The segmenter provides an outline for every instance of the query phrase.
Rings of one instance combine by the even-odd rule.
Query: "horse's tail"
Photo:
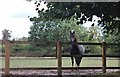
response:
[[[79,66],[81,62],[82,56],[81,57],[77,56],[76,55],[75,59],[77,66]]]

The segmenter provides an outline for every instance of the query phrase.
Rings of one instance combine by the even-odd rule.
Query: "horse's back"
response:
[[[85,49],[83,45],[72,45],[70,49],[70,54],[73,55],[83,55],[85,51]]]
[[[78,45],[78,48],[81,54],[83,55],[85,53],[85,49],[83,45]]]

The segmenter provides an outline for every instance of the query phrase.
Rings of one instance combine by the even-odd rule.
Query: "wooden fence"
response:
[[[71,57],[67,55],[68,56],[62,55],[62,44],[69,44],[71,43],[67,43],[63,42],[65,43],[58,41],[56,43],[54,42],[55,43],[51,42],[40,42],[38,43],[37,41],[37,44],[47,44],[51,43],[56,44],[56,47],[57,51],[56,49],[57,52],[58,66],[57,68],[53,67],[54,68],[32,68],[33,69],[57,69],[58,71],[58,76],[61,76],[62,74],[62,68],[63,70],[66,69],[102,69],[102,72],[105,73],[106,73],[106,69],[120,69],[120,67],[106,67],[106,55],[107,57],[106,52],[106,47],[110,45],[118,45],[120,44],[106,43],[107,42],[99,43],[86,43],[80,42],[77,44],[88,45],[98,45],[102,47],[102,55],[87,55],[87,57],[96,57],[94,56],[98,57],[102,57],[102,67],[62,67],[62,57]],[[8,41],[4,40],[3,42],[1,39],[0,43],[4,44],[5,46],[5,67],[4,72],[5,70],[5,75],[9,75],[10,73],[10,68],[11,70],[10,65],[10,44],[33,44],[33,42],[25,41]],[[116,57],[120,57],[118,54]],[[17,69],[19,68],[15,68],[13,69]],[[26,69],[24,68],[22,68],[20,69]],[[27,69],[31,69],[30,68],[26,68]]]

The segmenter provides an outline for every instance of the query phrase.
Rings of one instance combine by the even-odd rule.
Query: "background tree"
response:
[[[109,43],[119,43],[120,45],[120,34],[117,34],[117,36],[115,31],[113,34],[104,34],[104,41],[108,42]],[[107,53],[113,54],[117,53],[115,54],[120,53],[120,49],[118,44],[117,46],[112,46],[108,47]]]
[[[76,29],[77,28],[76,32],[77,31],[78,33],[76,34],[80,34],[76,37],[79,37],[80,40],[82,40],[81,38],[85,37],[83,40],[85,41],[96,41],[96,43],[99,39],[99,43],[101,41],[103,41],[102,38],[99,33],[97,35],[97,31],[98,32],[94,26],[95,26],[94,24],[90,25],[92,26],[89,30],[90,33],[86,36],[90,35],[88,36],[90,37],[86,37],[85,33],[79,32],[81,28],[81,27],[79,28],[73,25],[77,25],[76,24],[80,26],[82,26],[79,24],[83,24],[87,22],[85,21],[93,21],[93,22],[96,20],[93,20],[93,15],[97,15],[95,16],[99,17],[98,24],[100,26],[103,28],[103,33],[110,34],[118,35],[120,30],[120,25],[119,27],[120,23],[119,19],[120,17],[119,12],[120,6],[119,8],[119,3],[117,2],[110,2],[112,3],[106,2],[101,3],[93,2],[55,2],[57,3],[53,2],[48,2],[47,5],[48,9],[46,10],[42,9],[42,10],[39,9],[40,5],[40,3],[39,2],[35,2],[36,6],[37,6],[36,10],[38,13],[39,17],[34,17],[29,19],[35,23],[40,23],[38,22],[43,21],[47,22],[50,21],[51,23],[51,21],[55,22],[57,20],[58,20],[57,22],[62,22],[64,24],[63,22],[65,22],[65,26],[70,24],[70,22],[66,20],[70,20],[71,18],[72,17],[76,19],[77,19],[77,22],[71,26],[73,26],[72,28]],[[58,29],[61,31],[63,31],[65,32],[63,28],[67,26],[62,27]],[[69,24],[66,23],[67,22],[69,22]],[[66,40],[65,38],[64,42]],[[85,35],[81,35],[83,34],[84,34]],[[62,36],[61,34],[60,36]],[[95,49],[94,47],[93,49]],[[45,3],[46,5],[46,2]]]
[[[12,31],[5,29],[2,31],[3,38],[2,36],[2,40],[10,40],[11,36],[11,33]]]
[[[11,36],[11,33],[12,31],[5,29],[2,31],[2,36],[3,34],[2,40],[10,40]],[[1,47],[0,52],[0,53],[4,53],[4,46],[3,41],[1,46],[0,44],[0,49]]]
[[[73,15],[70,20],[66,20],[62,21],[58,20],[50,21],[51,20],[47,21],[46,20],[44,21],[39,21],[39,18],[37,19],[38,18],[34,19],[34,18],[30,20],[33,22],[33,26],[31,26],[29,34],[31,36],[28,38],[30,41],[37,42],[57,42],[55,41],[69,42],[69,33],[71,29],[74,29],[76,32],[76,34],[78,38],[78,40],[83,41],[87,41],[88,39],[87,33],[87,29],[85,27],[77,25],[76,22],[77,22],[76,18],[75,20]],[[66,45],[63,50],[66,49],[68,49],[68,45]],[[40,22],[37,22],[38,21]],[[43,45],[42,46],[43,48]]]
[[[54,42],[59,41],[68,42],[69,40],[69,31],[72,29],[74,29],[77,33],[78,38],[81,38],[82,35],[82,39],[80,40],[84,41],[85,36],[87,36],[87,32],[85,27],[81,26],[81,27],[76,24],[77,20],[72,17],[71,18],[70,20],[58,21],[60,20],[52,21],[43,21],[35,22],[38,21],[40,19],[38,17],[38,20],[37,19],[32,21],[33,23],[33,27],[32,25],[30,29],[32,30],[29,32],[30,37],[29,38],[30,41],[35,41],[33,42],[40,41],[49,41]]]
[[[101,30],[102,30],[100,27],[96,26],[92,26],[88,28],[89,41],[98,42],[102,42],[103,40],[103,38],[101,38],[102,34]]]
[[[24,53],[27,52],[25,53],[29,52],[30,46],[29,44],[12,44],[11,47],[11,52],[14,53],[22,53],[22,52]],[[28,41],[28,38],[26,37],[23,37],[19,38],[13,38],[12,41]]]
[[[112,33],[117,30],[117,33],[120,33],[120,16],[119,12],[120,8],[120,2],[48,2],[47,5],[48,9],[46,10],[44,10],[44,8],[41,10],[39,10],[40,4],[41,3],[37,2],[35,3],[37,7],[36,9],[39,15],[42,13],[45,16],[43,17],[50,20],[55,19],[62,19],[60,20],[66,19],[70,19],[75,13],[76,15],[76,19],[77,19],[80,21],[76,23],[78,24],[82,24],[86,22],[87,21],[92,21],[92,16],[95,15],[101,18],[102,19],[98,21],[98,25],[99,24],[103,27],[104,31],[104,32],[108,33]]]
[[[100,43],[103,41],[101,30],[101,28],[97,26],[92,26],[88,28],[88,32],[89,40],[86,42],[90,41],[88,42],[94,42],[97,43],[95,42]],[[89,53],[97,53],[95,54],[100,53],[102,52],[100,51],[102,51],[100,46],[88,45],[87,46],[87,50],[89,50],[88,54]]]
[[[33,24],[30,29],[31,29],[29,33],[30,37],[29,38],[30,41],[37,42],[41,41],[44,42],[48,41],[49,42],[57,42],[55,41],[69,42],[69,33],[71,29],[74,29],[76,31],[76,35],[78,39],[78,41],[82,41],[86,42],[84,41],[89,42],[87,41],[96,42],[101,42],[100,38],[98,37],[102,36],[98,33],[100,33],[100,29],[96,26],[93,27],[93,26],[89,28],[89,29],[83,26],[80,26],[76,24],[79,21],[75,19],[73,15],[69,20],[66,19],[62,21],[59,20],[55,21],[56,20],[52,21],[46,21],[48,20],[42,21],[43,20],[39,21],[39,18],[37,19],[38,18],[34,19],[35,18],[31,19],[33,23]],[[100,49],[100,47],[86,46],[86,50],[93,50],[89,52],[93,53],[95,52],[99,53],[101,52]],[[63,51],[68,51],[69,53],[69,45],[64,45]],[[41,45],[43,46],[39,49],[38,47],[39,50],[42,49],[41,51],[43,51],[43,49],[45,49],[42,47],[48,47],[46,46]],[[90,38],[89,36],[90,34],[90,37],[93,32],[93,37]],[[53,48],[51,47],[52,52],[53,50]],[[50,49],[51,48],[45,48],[46,49]],[[48,51],[49,50],[44,50],[44,51]],[[34,48],[36,47],[32,47],[30,48]],[[100,51],[96,51],[97,50],[98,50]],[[91,32],[88,32],[89,31]],[[39,46],[40,48],[40,45]]]
[[[52,20],[59,19],[62,20],[60,21],[68,19],[69,20],[74,14],[75,16],[78,21],[76,24],[83,24],[87,22],[85,21],[96,21],[92,19],[93,15],[97,15],[95,16],[99,17],[98,25],[102,27],[103,31],[103,33],[108,34],[112,34],[112,36],[119,36],[120,32],[120,13],[119,15],[120,11],[119,12],[120,8],[120,2],[47,2],[47,5],[48,9],[46,10],[42,9],[41,11],[39,8],[40,7],[39,2],[37,3],[35,3],[37,7],[36,10],[40,16],[42,14],[44,18],[44,19],[48,20]],[[113,37],[114,42],[120,43],[119,41],[116,40],[120,40],[120,38]],[[96,34],[91,32],[89,36],[93,39],[93,36]],[[110,35],[109,37],[106,38],[111,39]],[[94,24],[90,25],[93,26],[94,26]]]

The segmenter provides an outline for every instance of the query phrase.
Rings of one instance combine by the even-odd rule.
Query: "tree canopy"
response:
[[[12,31],[5,29],[2,31],[3,38],[2,36],[2,40],[10,40],[11,36],[11,33]]]
[[[50,41],[54,42],[59,41],[68,42],[69,40],[69,33],[71,29],[74,29],[76,32],[78,38],[81,38],[82,41],[87,41],[87,29],[86,31],[85,27],[76,25],[77,20],[75,18],[74,20],[72,16],[70,20],[58,21],[60,20],[52,21],[42,21],[42,20],[38,22],[35,21],[39,20],[39,18],[33,19],[35,20],[31,22],[33,22],[33,26],[30,27],[31,32],[30,30],[29,35],[30,35],[29,40],[32,41],[36,42],[39,41],[48,41],[52,42]]]
[[[82,24],[86,22],[87,21],[92,21],[92,16],[95,15],[96,15],[96,16],[101,18],[102,19],[98,21],[98,25],[99,25],[104,28],[103,29],[105,33],[114,33],[112,32],[117,31],[117,33],[120,33],[120,13],[119,15],[120,11],[119,12],[120,8],[120,2],[48,2],[47,5],[48,9],[46,10],[44,10],[44,8],[41,10],[39,9],[40,5],[39,1],[37,4],[37,2],[35,3],[37,7],[36,6],[36,10],[40,16],[42,13],[43,18],[51,20],[55,19],[59,19],[63,20],[65,19],[69,19],[74,15],[76,15],[76,19],[80,20],[76,23],[78,24]],[[91,25],[94,26],[94,24]]]
[[[46,10],[44,10],[44,8],[40,10],[39,7],[40,7],[40,3],[38,2],[36,2],[36,10],[38,13],[38,17],[29,18],[31,19],[29,20],[33,22],[33,26],[31,26],[29,34],[30,35],[29,40],[34,41],[58,41],[56,40],[63,41],[68,41],[69,39],[69,33],[70,29],[74,28],[77,33],[78,37],[77,35],[78,39],[79,39],[83,41],[102,42],[103,40],[103,39],[107,42],[119,43],[119,41],[116,41],[120,39],[120,13],[119,15],[120,4],[117,2],[103,2],[99,3],[95,2],[48,2],[47,5],[48,9]],[[98,17],[99,17],[98,23],[97,25],[103,28],[103,32],[107,34],[105,34],[103,36],[103,37],[99,34],[100,30],[98,26],[97,28],[95,25],[95,20],[93,20],[93,15],[95,15]],[[80,25],[86,23],[86,21],[92,21],[93,23],[89,29],[89,32]],[[96,52],[95,50],[99,50],[98,48],[94,47],[90,47],[92,50]],[[118,52],[119,47],[116,51],[114,52]],[[73,20],[76,19],[77,21],[77,22]],[[113,48],[109,50],[113,51],[112,50]],[[106,36],[108,37],[104,37],[104,36]],[[72,17],[72,21],[71,19]],[[115,35],[116,37],[114,37]],[[45,3],[46,5],[46,2]],[[117,36],[116,35],[117,33]]]
[[[100,33],[100,28],[97,27],[99,26],[93,26],[89,28],[89,29],[83,26],[80,26],[76,24],[77,20],[73,18],[75,17],[74,16],[72,17],[68,20],[60,21],[58,20],[54,21],[56,20],[52,21],[46,21],[42,20],[38,22],[39,18],[38,16],[38,18],[34,18],[32,22],[33,22],[33,24],[30,28],[29,35],[31,36],[27,39],[30,41],[35,42],[55,42],[57,41],[68,42],[70,41],[69,34],[70,30],[73,29],[75,30],[78,41],[95,42],[100,42],[102,41],[101,36],[99,33]],[[89,52],[93,53],[95,52],[100,53],[101,51],[100,52],[100,47],[86,46],[86,50],[93,50],[91,51],[87,51],[87,53]],[[63,47],[63,51],[67,51],[65,52],[69,51],[69,45],[65,44],[64,49]],[[48,46],[49,45],[50,48],[50,45],[49,44],[42,46],[40,45],[36,44],[32,46],[34,46],[41,46],[41,49]],[[34,48],[36,47],[32,47]]]

